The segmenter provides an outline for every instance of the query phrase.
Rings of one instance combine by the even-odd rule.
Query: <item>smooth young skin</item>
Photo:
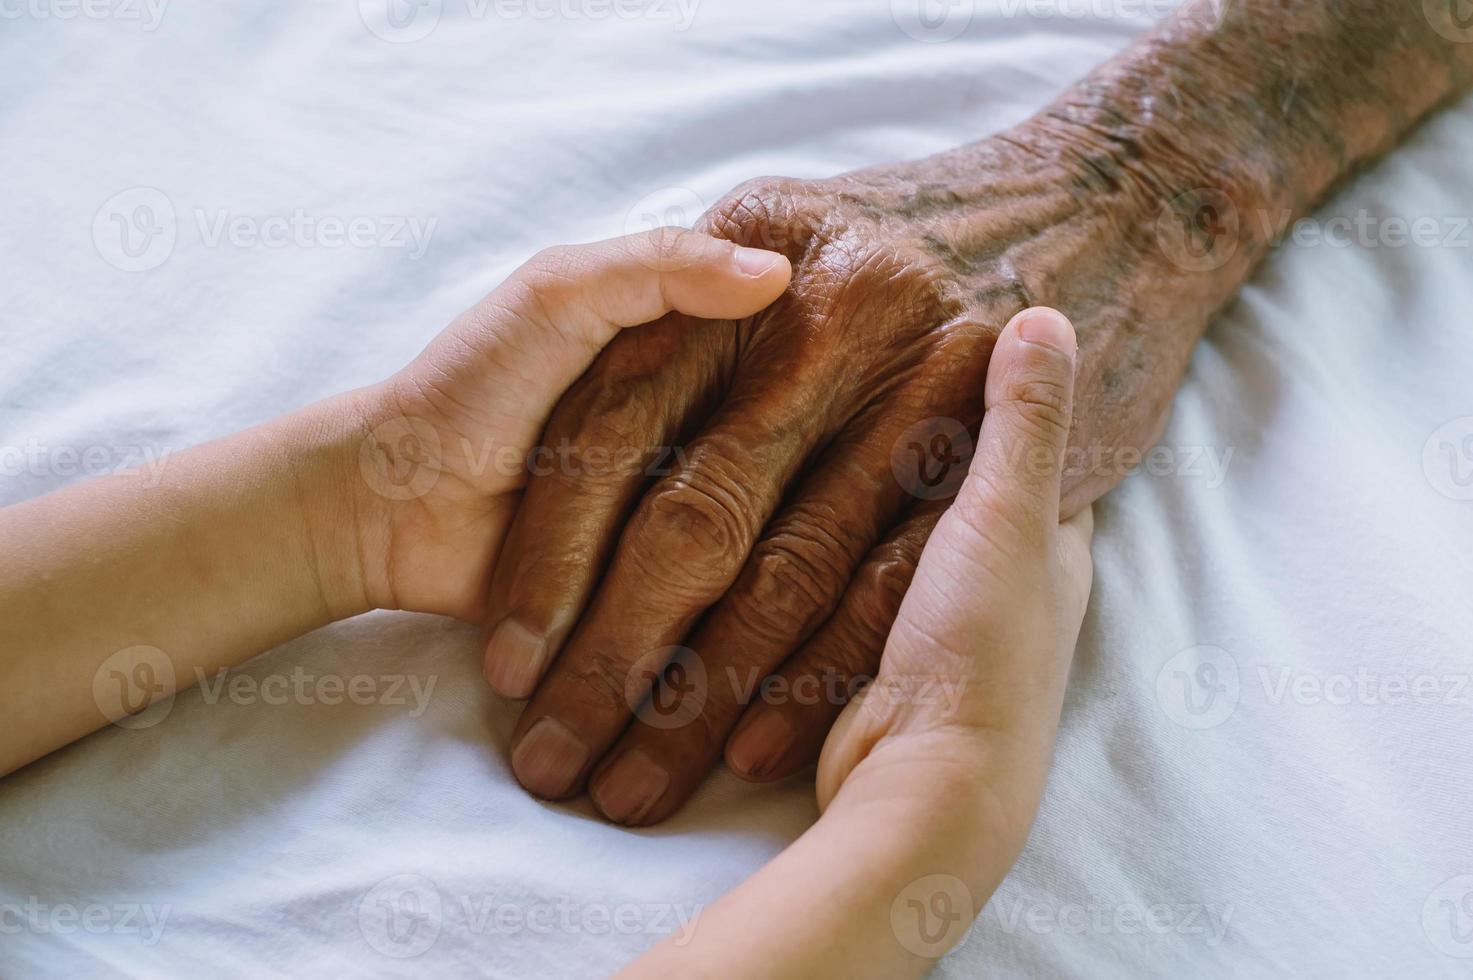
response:
[[[1059,525],[1059,501],[1074,379],[1075,335],[1067,320],[1052,310],[1034,308],[1015,317],[999,337],[986,382],[986,414],[969,477],[929,538],[885,646],[876,684],[846,709],[824,745],[817,778],[822,819],[773,861],[698,917],[692,931],[664,942],[625,973],[630,977],[895,977],[920,975],[962,938],[1023,847],[1042,793],[1070,665],[1090,589],[1090,509]],[[928,696],[939,684],[962,693],[950,703]]]
[[[725,239],[781,249],[795,265],[793,288],[763,315],[693,333],[675,318],[615,341],[557,407],[545,439],[582,455],[683,445],[672,472],[652,482],[643,467],[555,468],[532,480],[497,564],[487,610],[487,677],[501,693],[533,697],[516,730],[515,774],[530,791],[559,799],[585,789],[608,818],[635,825],[661,821],[683,804],[719,757],[750,779],[783,778],[813,761],[843,699],[753,700],[754,684],[725,681],[778,675],[787,690],[844,691],[853,677],[872,674],[920,550],[943,508],[911,497],[891,473],[892,450],[913,422],[944,416],[975,432],[988,358],[1003,323],[1037,303],[1067,310],[1078,326],[1082,354],[1063,512],[1070,515],[1105,491],[1155,442],[1196,340],[1281,233],[1347,175],[1387,150],[1435,105],[1466,90],[1473,71],[1473,35],[1454,19],[1457,0],[1190,0],[1168,21],[1017,128],[934,157],[818,180],[766,178],[736,188],[700,225]],[[659,653],[679,643],[694,650],[712,684],[669,690],[672,716],[698,695],[690,724],[655,726],[633,715]]]
[[[790,281],[785,257],[670,228],[652,234],[542,252],[447,329],[410,365],[385,383],[322,402],[251,430],[166,458],[158,485],[137,471],[101,478],[0,510],[0,535],[8,557],[0,566],[0,774],[7,773],[172,691],[321,625],[382,606],[476,618],[485,601],[486,571],[494,561],[526,478],[525,460],[557,398],[619,331],[677,310],[694,318],[747,316],[770,304]],[[508,450],[501,465],[486,465],[485,453]],[[364,548],[392,561],[363,561]],[[384,573],[390,567],[413,570],[399,578]],[[411,541],[413,560],[398,558]]]

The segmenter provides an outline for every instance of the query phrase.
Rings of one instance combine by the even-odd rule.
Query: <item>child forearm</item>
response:
[[[294,636],[366,608],[354,572],[351,505],[358,495],[345,492],[344,481],[353,479],[361,395],[350,394],[314,405],[259,427],[167,457],[157,469],[129,471],[75,485],[53,494],[0,510],[0,534],[8,559],[0,564],[0,718],[0,773],[5,773],[225,666],[233,665]]]

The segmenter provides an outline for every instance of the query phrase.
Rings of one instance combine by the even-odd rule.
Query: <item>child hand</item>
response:
[[[578,445],[533,451],[555,402],[620,330],[672,315],[731,320],[757,313],[783,293],[792,272],[786,257],[674,228],[591,244],[551,248],[538,254],[469,311],[460,316],[409,365],[369,395],[360,463],[363,487],[356,508],[364,590],[372,606],[448,614],[472,622],[480,621],[489,573],[531,468],[612,466],[627,463],[580,454]],[[726,330],[691,320],[689,330],[708,332],[715,343]],[[637,465],[659,463],[655,453]]]

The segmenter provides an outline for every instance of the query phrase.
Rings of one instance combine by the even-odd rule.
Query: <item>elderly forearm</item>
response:
[[[1464,40],[1450,19],[1450,6],[1404,0],[1189,0],[1171,20],[1073,87],[1010,138],[1033,151],[1071,157],[1085,176],[1087,193],[1139,195],[1145,219],[1171,206],[1187,220],[1206,220],[1205,234],[1225,239],[1203,245],[1219,249],[1220,265],[1208,259],[1200,263],[1207,276],[1214,308],[1227,300],[1289,223],[1315,205],[1340,180],[1391,148],[1428,112],[1473,84],[1473,30]]]
[[[958,323],[1008,315],[1030,305],[1051,305],[1068,312],[1080,326],[1081,382],[1074,429],[1076,456],[1065,482],[1068,513],[1097,497],[1128,471],[1116,454],[1154,444],[1195,343],[1273,245],[1339,181],[1393,146],[1417,121],[1473,84],[1473,30],[1463,43],[1453,24],[1433,21],[1439,5],[1397,0],[1189,0],[1173,18],[1068,89],[1047,108],[1010,130],[923,160],[871,168],[841,178],[892,225],[925,227],[925,249],[949,271],[935,280]]]

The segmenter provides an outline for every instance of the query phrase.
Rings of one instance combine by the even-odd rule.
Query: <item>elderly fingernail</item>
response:
[[[1071,355],[1077,350],[1077,344],[1074,328],[1059,311],[1039,306],[1021,313],[1017,328],[1019,337],[1027,342],[1052,348]]]
[[[735,262],[738,268],[745,274],[754,278],[759,278],[765,275],[782,261],[782,257],[775,253],[764,250],[745,247],[738,247],[735,251]]]
[[[630,749],[602,774],[591,792],[594,802],[606,817],[620,823],[635,823],[645,817],[669,788],[670,774],[640,749]]]
[[[562,723],[552,717],[544,717],[536,722],[515,747],[512,754],[512,768],[519,782],[530,791],[542,796],[556,798],[570,793],[590,754],[587,745]]]
[[[530,630],[513,617],[506,617],[494,630],[488,642],[485,658],[485,676],[492,688],[505,697],[528,698],[536,686],[547,656],[548,644],[545,636]]]
[[[763,778],[771,772],[787,753],[795,741],[796,733],[780,711],[764,710],[734,736],[727,754],[729,763],[738,773],[757,778]]]

